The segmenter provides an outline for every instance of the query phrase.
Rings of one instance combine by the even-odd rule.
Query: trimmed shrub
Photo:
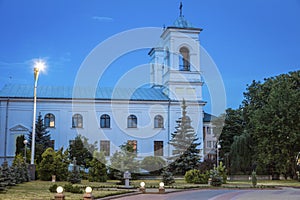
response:
[[[196,169],[192,169],[192,170],[187,171],[185,175],[185,180],[187,183],[200,184],[206,184],[208,183],[208,179],[209,177],[208,173],[204,173],[204,174],[200,172],[200,171]]]
[[[56,193],[56,190],[58,186],[59,185],[55,184],[49,187],[49,191],[52,193]]]

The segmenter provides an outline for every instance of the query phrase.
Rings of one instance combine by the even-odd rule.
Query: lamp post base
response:
[[[29,164],[28,166],[30,178],[31,180],[35,180],[36,176],[35,178],[36,167],[35,164]]]

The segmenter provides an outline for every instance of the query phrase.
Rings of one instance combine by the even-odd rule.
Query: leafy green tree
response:
[[[80,136],[76,136],[74,140],[70,143],[68,150],[69,154],[69,159],[72,160],[75,158],[77,161],[77,165],[82,166],[84,166],[84,168],[88,168],[90,162],[93,158],[92,152],[88,150],[88,149],[84,143],[85,140],[87,144],[88,144],[86,139],[84,137]],[[93,150],[97,149],[96,148],[89,145],[88,147],[92,149]]]
[[[43,119],[41,114],[40,113],[36,122],[35,143],[35,160],[36,164],[38,164],[40,163],[42,159],[42,155],[47,148],[52,147],[51,138],[49,132],[45,126],[44,125]],[[31,148],[32,140],[32,131],[30,131],[28,135],[28,146],[30,146]]]
[[[110,169],[111,177],[118,180],[123,180],[123,175],[125,171],[129,171],[132,175],[133,178],[135,173],[138,173],[139,167],[139,163],[136,159],[136,154],[133,144],[129,143],[125,143],[119,147],[121,151],[116,151],[111,158],[111,162]]]
[[[142,168],[150,172],[150,174],[157,175],[161,174],[162,169],[166,166],[166,161],[162,158],[158,156],[148,156],[144,158],[141,163],[141,168]]]
[[[107,170],[105,156],[103,152],[99,152],[95,151],[93,156],[93,160],[91,161],[89,170],[88,179],[91,182],[106,182],[107,180]]]
[[[245,94],[244,107],[245,116],[247,127],[247,131],[252,134],[252,139],[257,145],[254,152],[257,159],[256,161],[258,169],[266,170],[275,180],[281,174],[292,177],[296,177],[296,158],[297,154],[300,150],[300,117],[298,113],[300,106],[300,71],[296,71],[270,78],[264,80],[264,83],[254,81],[247,89]]]
[[[229,160],[226,160],[226,155],[230,155],[231,147],[234,141],[234,137],[241,135],[244,131],[244,122],[242,108],[237,109],[235,110],[230,108],[226,110],[224,124],[223,128],[220,135],[219,139],[221,146],[220,153],[219,151],[220,160],[223,160],[229,162]],[[225,163],[226,166],[230,166],[230,163]],[[224,118],[223,114],[220,118]]]
[[[187,116],[186,105],[185,100],[183,100],[182,105],[182,116],[176,121],[177,123],[176,130],[171,135],[171,139],[169,143],[174,147],[174,155],[171,159],[174,161],[170,165],[170,169],[176,174],[184,175],[186,171],[196,168],[199,163],[200,159],[199,149],[196,148],[201,144],[197,142],[198,139],[194,130],[191,124],[190,118]]]
[[[234,136],[234,141],[231,147],[230,153],[231,157],[231,168],[232,172],[237,173],[243,172],[245,174],[250,174],[253,169],[252,168],[252,161],[253,153],[252,148],[253,144],[251,136],[246,132],[241,135],[237,136]]]

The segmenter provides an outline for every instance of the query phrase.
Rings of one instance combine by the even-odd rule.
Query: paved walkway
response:
[[[259,200],[300,200],[300,189],[292,188],[279,188],[281,189],[267,190],[268,189],[260,190],[227,190],[229,189],[211,190],[207,189],[203,190],[196,190],[177,192],[170,193],[164,194],[141,194],[129,196],[126,196],[118,198],[110,198],[117,200],[141,200],[139,199],[146,200]]]

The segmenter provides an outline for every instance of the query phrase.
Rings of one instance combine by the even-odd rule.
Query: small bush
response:
[[[199,170],[195,169],[194,169],[187,171],[185,175],[185,180],[187,183],[202,184],[207,184],[208,182],[208,177],[209,179],[208,173],[202,174]]]
[[[64,187],[65,192],[78,193],[83,193],[82,189],[78,186],[73,186],[73,185],[69,183],[70,184],[65,184]]]
[[[55,193],[58,186],[59,185],[55,184],[49,187],[49,191],[52,193]]]
[[[220,174],[220,173],[216,167],[213,168],[215,169],[210,170],[211,185],[216,187],[221,186],[223,182],[223,178]]]
[[[211,184],[213,186],[218,187],[222,185],[222,180],[223,182],[222,177],[218,176],[214,176],[216,177],[212,177]]]

